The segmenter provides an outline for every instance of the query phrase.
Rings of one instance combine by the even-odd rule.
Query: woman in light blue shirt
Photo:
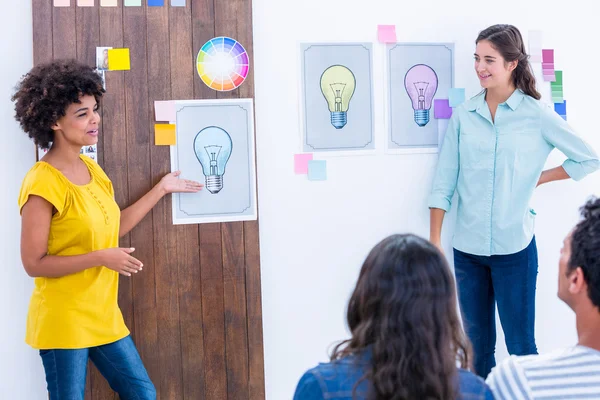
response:
[[[451,204],[452,196],[457,192],[457,219],[453,241],[455,272],[465,329],[473,345],[475,371],[484,378],[495,365],[495,305],[496,301],[509,353],[518,355],[537,354],[534,333],[535,295],[538,265],[534,229],[535,213],[528,204],[535,188],[540,184],[568,178],[579,180],[600,167],[596,154],[551,107],[541,103],[521,35],[518,29],[510,25],[495,25],[482,31],[476,41],[475,66],[483,91],[454,110],[442,147],[428,205],[430,209],[430,240],[439,247],[442,221]],[[543,170],[548,155],[555,147],[569,158],[559,167]]]

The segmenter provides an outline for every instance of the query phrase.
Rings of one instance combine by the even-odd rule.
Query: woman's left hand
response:
[[[200,191],[204,185],[192,180],[180,179],[179,176],[181,173],[180,171],[176,171],[168,174],[164,176],[158,184],[160,188],[165,194],[174,193],[194,193]]]

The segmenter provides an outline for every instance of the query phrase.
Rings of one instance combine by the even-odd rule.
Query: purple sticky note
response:
[[[545,63],[554,63],[554,50],[552,49],[542,49],[542,62]]]
[[[543,80],[547,82],[555,82],[556,80],[555,72],[546,70],[547,71],[543,71]]]
[[[158,122],[175,122],[176,120],[175,101],[154,101],[155,109],[155,120]]]
[[[379,42],[384,43],[396,43],[397,41],[395,25],[378,25],[378,38]]]
[[[313,160],[313,155],[312,153],[308,153],[306,154],[295,154],[294,157],[294,168],[295,174],[308,174],[308,165],[309,161]]]
[[[449,119],[452,115],[452,109],[449,104],[449,100],[447,99],[435,99],[434,102],[434,118],[439,119]]]

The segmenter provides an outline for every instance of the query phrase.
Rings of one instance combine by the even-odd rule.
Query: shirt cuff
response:
[[[449,200],[444,196],[439,194],[433,194],[429,197],[428,206],[430,208],[436,208],[441,209],[447,212],[450,208],[451,204]]]
[[[592,160],[586,161],[579,163],[574,161],[570,159],[566,159],[562,166],[567,173],[573,180],[578,181],[582,179],[590,173],[596,171],[599,166],[598,160]]]

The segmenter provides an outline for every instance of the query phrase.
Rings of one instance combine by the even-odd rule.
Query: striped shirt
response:
[[[600,399],[600,352],[584,346],[575,346],[544,355],[518,356],[511,356],[492,370],[486,382],[490,387],[496,399],[550,400],[577,399]]]

